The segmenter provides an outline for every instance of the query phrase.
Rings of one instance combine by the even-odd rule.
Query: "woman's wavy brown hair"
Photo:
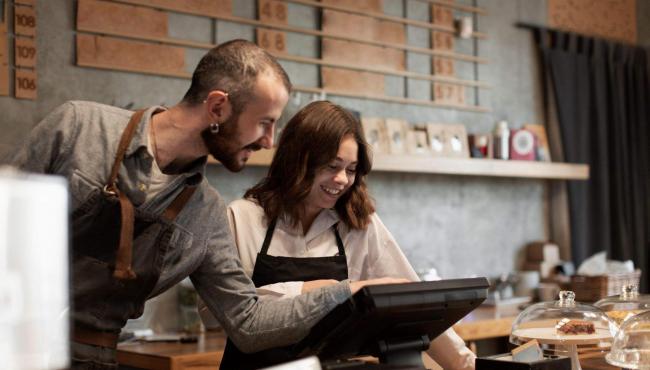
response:
[[[345,109],[328,101],[316,101],[307,105],[292,117],[285,127],[280,138],[276,152],[266,177],[245,193],[244,197],[255,200],[261,205],[270,220],[286,215],[295,228],[298,224],[301,204],[310,192],[317,171],[327,165],[336,158],[341,140],[348,135],[352,135],[358,144],[358,160],[354,182],[350,187],[337,201],[335,209],[344,223],[350,228],[363,229],[369,224],[371,214],[375,211],[373,202],[368,193],[365,179],[371,168],[371,160],[369,150],[359,120]]]

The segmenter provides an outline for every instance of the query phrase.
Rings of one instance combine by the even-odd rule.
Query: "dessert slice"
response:
[[[593,323],[588,321],[578,320],[570,320],[565,318],[559,321],[556,326],[556,329],[559,334],[577,335],[580,334],[591,334],[595,333],[595,327]]]

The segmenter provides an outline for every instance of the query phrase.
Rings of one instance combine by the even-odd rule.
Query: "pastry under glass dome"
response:
[[[636,285],[624,285],[620,295],[610,296],[602,299],[595,303],[594,305],[602,310],[620,326],[623,322],[625,320],[635,315],[643,312],[650,311],[650,295],[640,294]]]
[[[575,294],[570,291],[561,291],[557,301],[541,302],[530,306],[520,313],[513,323],[511,334],[509,339],[512,344],[519,345],[535,339],[541,344],[545,354],[562,355],[570,356],[572,360],[572,370],[580,369],[577,353],[579,348],[581,353],[602,353],[602,357],[608,351],[612,340],[618,328],[614,321],[609,318],[602,310],[592,305],[584,304],[575,301]]]
[[[620,329],[617,333],[612,344],[610,353],[606,357],[607,362],[615,366],[630,369],[650,369],[650,310],[628,318],[621,324]]]

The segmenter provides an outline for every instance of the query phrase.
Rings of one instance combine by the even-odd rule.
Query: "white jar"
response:
[[[502,159],[506,160],[509,159],[509,139],[510,133],[507,121],[503,120],[497,123],[494,130],[494,136],[493,155],[495,159]]]

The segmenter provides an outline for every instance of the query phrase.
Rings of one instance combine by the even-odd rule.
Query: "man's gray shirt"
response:
[[[249,352],[293,343],[305,336],[310,328],[328,312],[351,296],[349,284],[345,282],[291,299],[273,301],[259,300],[252,282],[244,273],[229,229],[224,202],[203,176],[207,158],[199,159],[184,173],[174,179],[165,189],[145,202],[153,158],[147,152],[148,134],[152,113],[166,108],[153,106],[146,111],[127,152],[119,173],[118,186],[129,198],[137,209],[160,215],[190,179],[201,179],[198,188],[176,220],[179,231],[173,235],[169,249],[163,255],[162,272],[149,298],[158,295],[189,275],[201,297],[240,349]],[[100,191],[108,179],[120,138],[133,112],[118,108],[89,102],[73,101],[60,106],[39,123],[15,158],[14,165],[26,171],[61,175],[68,179],[72,202],[73,226],[75,214],[86,212],[80,208],[88,198]],[[126,309],[126,304],[108,308],[106,314],[99,315],[92,312],[73,312],[75,322],[101,330],[116,330],[121,328],[127,319],[120,316]],[[88,276],[82,281],[77,277],[72,285],[92,284],[93,276]],[[132,307],[126,316],[141,314],[142,307]],[[156,244],[156,240],[145,240],[142,244],[148,248]],[[139,245],[134,245],[134,254],[138,249]],[[91,289],[103,289],[99,285]]]

